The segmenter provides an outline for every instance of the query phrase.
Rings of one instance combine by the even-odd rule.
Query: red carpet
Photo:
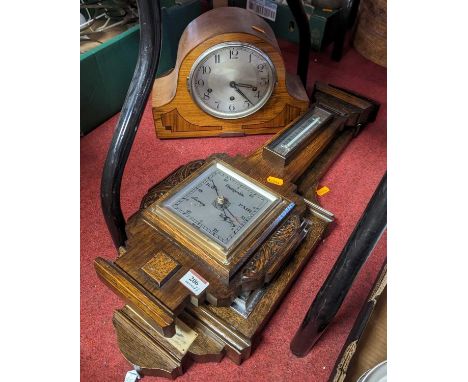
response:
[[[219,364],[194,364],[179,381],[326,381],[363,302],[386,256],[386,234],[381,240],[361,272],[335,320],[310,354],[302,359],[294,357],[289,350],[289,344],[308,308],[334,263],[386,169],[386,70],[364,59],[355,50],[349,50],[339,63],[331,61],[328,54],[313,54],[309,71],[309,92],[314,81],[319,80],[352,89],[380,101],[382,105],[377,121],[367,127],[348,147],[321,182],[332,190],[320,199],[322,205],[336,215],[336,225],[317,251],[263,332],[263,339],[251,357],[240,368],[226,358]],[[131,367],[119,352],[111,320],[114,309],[121,307],[123,303],[97,279],[92,264],[94,257],[116,258],[116,253],[104,222],[100,207],[99,191],[101,172],[113,130],[117,120],[115,116],[81,140],[81,380],[88,382],[122,382],[126,373]],[[142,120],[125,172],[122,189],[122,204],[124,213],[127,217],[138,208],[141,199],[150,187],[181,164],[219,152],[248,154],[267,140],[269,136],[175,140],[163,141],[156,139],[149,104]],[[296,45],[281,43],[288,70],[294,72],[296,65]],[[146,381],[155,381],[159,378],[145,377]]]

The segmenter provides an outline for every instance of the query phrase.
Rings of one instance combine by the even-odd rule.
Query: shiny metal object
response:
[[[272,94],[277,81],[276,71],[273,63],[267,54],[253,45],[240,42],[227,42],[213,46],[202,53],[193,64],[187,81],[188,89],[195,103],[203,110],[213,116],[224,119],[236,119],[245,117],[254,113],[266,104]]]
[[[317,216],[321,219],[329,223],[333,222],[335,219],[334,214],[320,206],[316,204],[305,198],[304,197],[304,201],[308,206],[311,213]]]
[[[359,378],[357,382],[387,382],[387,360],[385,360],[366,372]]]
[[[301,149],[306,145],[318,134],[323,130],[333,118],[332,114],[328,111],[320,107],[316,106],[311,109],[292,125],[287,129],[283,131],[263,149],[263,157],[274,163],[285,165],[291,161],[295,155],[301,152]]]
[[[243,318],[247,319],[258,303],[266,292],[266,288],[261,288],[256,290],[243,293],[236,298],[231,305],[231,309],[233,309],[236,313],[240,314]]]

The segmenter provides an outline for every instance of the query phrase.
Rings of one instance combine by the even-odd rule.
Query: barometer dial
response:
[[[279,202],[279,198],[241,175],[220,163],[215,162],[193,180],[173,195],[164,201],[163,205],[181,219],[218,244],[226,251],[236,243],[275,205]]]
[[[276,83],[276,74],[274,66],[267,54],[254,46],[246,43],[234,42],[236,43],[222,43],[214,46],[201,54],[192,67],[188,82],[189,90],[196,104],[207,113],[223,119],[233,119],[245,117],[259,110],[269,99]]]

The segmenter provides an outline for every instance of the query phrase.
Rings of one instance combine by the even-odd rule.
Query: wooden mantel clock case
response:
[[[159,138],[174,138],[275,133],[307,110],[309,102],[306,92],[298,76],[286,72],[278,43],[270,26],[260,17],[244,9],[233,7],[215,9],[205,13],[191,22],[181,36],[175,68],[168,74],[155,80],[152,102],[156,133]]]
[[[182,374],[190,362],[219,362],[225,355],[238,365],[249,357],[260,332],[322,238],[328,225],[333,221],[333,215],[319,206],[315,198],[316,185],[327,168],[362,126],[375,118],[378,106],[370,100],[335,87],[317,83],[314,88],[312,108],[303,116],[298,118],[248,157],[217,154],[206,159],[191,162],[179,168],[149,190],[142,202],[140,210],[129,219],[126,228],[128,239],[114,263],[99,257],[95,261],[95,268],[100,279],[125,301],[126,305],[115,312],[113,320],[120,349],[128,361],[143,375],[154,375],[174,378]]]

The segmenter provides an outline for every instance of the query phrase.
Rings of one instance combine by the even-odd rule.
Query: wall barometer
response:
[[[238,365],[250,356],[263,328],[294,281],[309,260],[333,219],[333,215],[317,204],[316,189],[323,174],[360,128],[374,119],[379,106],[374,101],[330,85],[317,83],[312,94],[313,105],[310,110],[248,156],[219,154],[188,163],[176,169],[148,191],[141,204],[140,210],[130,217],[126,226],[127,239],[114,262],[100,257],[95,260],[95,268],[100,279],[125,301],[125,306],[115,312],[113,320],[120,349],[140,375],[153,375],[174,378],[182,374],[191,362],[219,362],[225,355]],[[268,96],[269,86],[259,84],[258,66],[263,64],[273,80],[276,64],[270,65],[256,46],[219,43],[202,49],[193,63],[194,67],[188,85],[197,90],[195,83],[201,79],[212,89],[211,94],[221,100],[225,92],[232,91],[229,83],[257,86],[260,90],[259,102]],[[239,60],[245,60],[250,72],[237,70],[236,64],[226,64],[230,69],[217,73],[214,68],[216,61],[228,60],[233,47],[237,47]],[[250,117],[229,114],[229,110],[221,109],[230,117],[222,120],[239,121]],[[198,76],[206,66],[214,66],[206,77]],[[238,88],[248,97],[254,91],[246,86]],[[202,104],[213,114],[217,107],[208,102]],[[274,90],[268,101],[253,114],[261,112],[274,96]],[[248,66],[251,53],[253,65]]]

